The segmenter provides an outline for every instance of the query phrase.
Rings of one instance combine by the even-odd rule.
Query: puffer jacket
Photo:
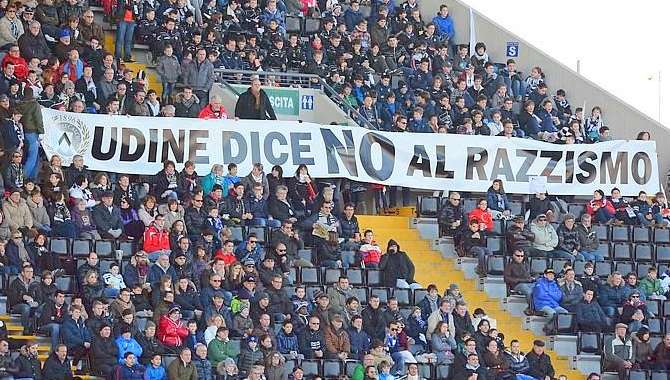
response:
[[[117,353],[118,355],[118,360],[119,364],[124,364],[124,356],[126,352],[131,352],[138,358],[142,357],[143,350],[141,345],[134,338],[126,339],[122,336],[118,336],[115,341],[118,349]]]
[[[21,198],[18,203],[14,203],[11,198],[7,198],[2,207],[6,219],[11,229],[18,229],[21,227],[26,227],[33,228],[33,218],[25,200]]]
[[[617,286],[613,286],[606,284],[600,288],[598,292],[598,300],[601,306],[606,307],[622,307],[626,299],[626,290],[623,285]]]
[[[183,345],[183,340],[188,334],[188,330],[181,322],[176,322],[171,320],[167,315],[163,315],[160,319],[157,334],[158,339],[166,346],[177,347]]]
[[[562,293],[556,281],[550,281],[543,277],[536,281],[533,291],[533,300],[535,309],[539,310],[547,306],[551,308],[555,308],[558,307],[562,298]]]
[[[559,225],[559,226],[556,232],[558,236],[558,244],[557,248],[565,251],[571,253],[576,250],[580,251],[581,249],[578,230],[574,225],[572,229],[568,229],[564,223]]]
[[[192,362],[196,369],[197,379],[202,380],[213,380],[214,371],[213,368],[213,364],[206,358],[203,359],[196,356]]]
[[[551,251],[555,249],[559,242],[557,234],[552,225],[548,223],[543,226],[538,225],[535,222],[531,224],[531,231],[535,236],[532,246],[537,249],[543,251]]]
[[[160,230],[153,224],[147,228],[144,234],[144,251],[149,252],[154,252],[162,250],[166,250],[166,251],[170,249],[170,242],[169,233],[165,230]]]
[[[455,207],[449,204],[443,207],[440,213],[439,220],[439,224],[446,226],[446,231],[453,230],[450,225],[458,220],[462,221],[460,227],[455,230],[457,230],[465,225],[466,218],[465,213],[463,207],[459,205]]]

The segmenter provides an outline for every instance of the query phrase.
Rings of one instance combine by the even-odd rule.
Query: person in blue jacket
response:
[[[502,180],[498,179],[495,179],[487,191],[487,204],[494,219],[505,219],[507,220],[512,218],[509,202],[504,189]]]
[[[125,325],[121,327],[121,335],[116,338],[116,343],[118,348],[119,360],[119,364],[123,365],[124,363],[127,364],[127,354],[129,353],[133,354],[136,358],[141,356],[143,351],[141,345],[133,338],[131,334],[131,330],[130,326]]]
[[[544,276],[537,280],[534,286],[532,295],[535,310],[543,312],[548,317],[552,319],[556,313],[568,313],[568,311],[560,306],[560,302],[562,298],[562,293],[558,284],[555,280],[555,271],[551,268],[547,268],[544,272]]]
[[[146,368],[144,376],[144,380],[168,380],[166,369],[162,364],[162,359],[160,354],[154,354],[151,360],[150,365]]]
[[[433,18],[432,22],[436,27],[438,36],[443,40],[453,41],[455,34],[454,22],[452,18],[449,14],[449,10],[447,4],[442,4],[437,15]]]
[[[70,316],[64,321],[60,331],[63,342],[67,347],[67,351],[73,356],[72,365],[76,366],[82,358],[88,356],[93,338],[91,333],[82,317],[82,307],[78,305],[71,305]]]
[[[627,298],[627,291],[623,282],[622,274],[615,272],[609,276],[606,284],[603,284],[598,291],[598,301],[607,316],[611,318],[618,314],[618,308],[622,307]]]

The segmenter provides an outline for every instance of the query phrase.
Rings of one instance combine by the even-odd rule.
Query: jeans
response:
[[[49,324],[42,326],[41,330],[45,332],[48,332],[51,339],[51,344],[52,350],[55,350],[56,348],[60,343],[60,324],[58,323],[49,323]]]
[[[603,208],[599,208],[595,215],[596,222],[604,224],[611,220],[614,216],[614,213],[611,213],[607,211]]]
[[[408,280],[402,279],[397,279],[396,282],[396,287],[402,289],[410,289],[414,290],[417,289],[421,289],[422,287],[421,285],[415,282],[411,283],[411,284],[406,281]]]
[[[24,329],[29,328],[32,322],[30,319],[31,309],[30,305],[23,303],[21,303],[16,305],[12,307],[12,312],[21,314],[21,323],[24,328]]]
[[[581,251],[580,253],[584,260],[585,261],[597,262],[601,262],[604,261],[604,256],[598,252],[592,251],[594,252],[588,251]]]
[[[551,257],[553,258],[564,259],[575,260],[584,261],[583,255],[582,257],[580,253],[576,255],[571,254],[571,253],[564,250],[558,249],[554,249],[556,250],[551,251]]]
[[[248,225],[251,226],[266,227],[277,228],[281,227],[281,221],[275,219],[257,218],[253,218],[252,220],[248,222]]]
[[[566,314],[564,313],[569,313],[569,311],[560,306],[558,306],[553,308],[549,306],[543,306],[539,311],[543,312],[548,318],[552,319],[555,315],[557,313],[561,313]]]
[[[322,267],[331,268],[340,268],[340,266],[338,262],[334,260],[323,260],[321,261],[321,265]]]
[[[617,315],[618,311],[616,307],[610,306],[603,306],[602,308],[606,315],[611,318]]]
[[[649,226],[651,223],[652,222],[645,217],[645,216],[646,215],[639,212],[636,212],[636,214],[637,218],[640,223],[641,226]]]
[[[660,213],[656,213],[655,215],[654,213],[654,220],[655,220],[657,224],[666,226],[668,225],[670,221],[666,218],[663,217]]]
[[[512,79],[508,77],[503,77],[503,80],[507,88],[511,93],[510,95],[514,97],[519,97],[524,95],[525,93],[525,87],[524,85],[523,92],[521,91],[522,85],[520,80],[516,79]]]
[[[534,285],[531,283],[519,283],[512,289],[520,293],[525,296],[529,304],[530,304]]]
[[[391,356],[394,362],[394,364],[390,373],[400,375],[404,373],[406,369],[405,364],[411,363],[415,363],[417,362],[413,355],[408,350],[402,350],[404,351],[399,351],[391,353]]]
[[[116,33],[115,52],[115,56],[117,59],[122,58],[126,59],[131,57],[131,52],[133,45],[133,41],[134,31],[136,26],[136,22],[119,21],[118,28]]]
[[[341,253],[341,257],[342,265],[344,269],[348,269],[349,267],[355,263],[355,252],[351,251],[342,251]]]
[[[162,81],[162,86],[163,90],[161,98],[163,104],[167,104],[167,103],[171,98],[175,85],[175,83],[163,82]]]
[[[489,248],[476,246],[471,248],[470,253],[471,254],[476,255],[478,258],[478,267],[482,272],[485,271],[486,265],[486,260],[487,256],[492,256],[492,252],[488,249]]]
[[[26,132],[24,141],[27,147],[26,150],[26,156],[24,166],[24,171],[27,178],[33,180],[37,177],[38,167],[38,155],[39,149],[38,134],[31,132]]]

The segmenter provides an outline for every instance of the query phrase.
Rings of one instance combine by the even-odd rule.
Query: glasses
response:
[[[321,323],[319,322],[311,322],[308,324],[313,325],[318,325]]]
[[[525,256],[522,254],[516,254],[513,256],[517,257],[521,257],[522,258]]]
[[[193,199],[193,202],[203,202],[203,199]]]
[[[212,279],[211,282],[219,283],[222,281],[220,279],[216,280],[218,279]]]
[[[397,332],[400,330],[397,328],[391,328],[390,331],[393,332]]]
[[[451,201],[459,201],[462,199],[458,198],[450,198]]]
[[[284,249],[279,249],[276,251],[281,252],[285,252],[288,250]]]
[[[638,295],[632,295],[631,298],[640,298],[640,296]]]
[[[255,244],[258,242],[255,240],[251,241],[250,239],[249,243],[251,244]]]

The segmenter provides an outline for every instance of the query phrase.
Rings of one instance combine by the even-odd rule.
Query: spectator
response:
[[[393,287],[417,289],[422,286],[414,281],[414,265],[406,252],[400,250],[399,244],[394,240],[390,238],[387,248],[387,253],[382,256],[379,267],[382,270],[384,278],[384,285],[388,287],[395,288]]]
[[[451,192],[449,195],[449,202],[441,211],[438,219],[442,233],[448,236],[457,236],[459,232],[466,228],[466,218],[464,210],[460,204],[461,198],[460,194],[457,192]]]
[[[643,327],[639,330],[632,336],[635,353],[636,353],[635,360],[636,365],[638,365],[643,369],[648,369],[652,367],[653,363],[654,351],[650,343],[650,334],[648,329]]]
[[[467,255],[478,258],[478,265],[476,269],[476,273],[483,277],[486,275],[486,261],[487,257],[492,255],[492,252],[487,248],[486,239],[486,229],[478,219],[474,218],[471,218],[468,223],[467,230],[464,230],[461,239],[463,252]]]
[[[60,344],[52,354],[50,354],[43,367],[42,372],[44,376],[42,380],[54,380],[71,379],[73,376],[70,361],[67,359],[68,353],[66,344]]]
[[[505,352],[507,360],[509,364],[509,371],[514,375],[527,375],[530,370],[530,366],[529,362],[527,358],[520,350],[520,344],[518,340],[515,339],[510,342],[510,350]]]
[[[625,289],[623,285],[623,280],[621,274],[617,272],[615,272],[608,276],[607,283],[602,285],[598,291],[598,300],[607,316],[611,318],[618,315],[617,308],[622,307],[626,297]]]
[[[506,284],[509,288],[520,293],[526,297],[530,305],[531,298],[533,291],[533,278],[530,274],[528,263],[524,262],[525,252],[521,249],[516,249],[513,251],[512,260],[505,267],[503,276]]]
[[[525,356],[528,360],[530,368],[528,375],[538,379],[555,378],[555,371],[550,358],[544,351],[545,342],[541,340],[534,340],[532,351]]]
[[[631,369],[634,365],[635,349],[633,342],[626,332],[628,326],[623,323],[617,323],[615,327],[615,334],[606,338],[604,342],[604,356],[603,367],[605,371],[617,371],[620,380],[626,379],[627,370]],[[655,354],[657,353],[655,349]]]
[[[157,335],[159,340],[167,347],[181,347],[185,338],[188,334],[188,330],[180,319],[181,315],[179,307],[172,307],[166,315],[161,315]]]
[[[556,249],[559,242],[557,233],[553,226],[549,223],[545,214],[540,214],[531,225],[531,231],[534,235],[534,239],[531,247],[535,248],[537,253],[541,253],[540,256],[562,258],[570,258],[573,256],[571,255],[563,253]]]
[[[550,326],[556,313],[569,313],[566,309],[560,306],[560,302],[562,301],[563,295],[559,286],[555,280],[555,272],[551,267],[544,270],[544,277],[537,279],[533,289],[533,303],[535,310],[540,311],[546,315],[550,320],[546,326]]]
[[[586,204],[586,212],[594,218],[596,222],[603,224],[608,222],[615,217],[615,210],[611,202],[606,199],[602,190],[598,189],[599,190],[594,191],[594,195],[593,199]]]
[[[24,328],[23,335],[30,335],[33,329],[30,317],[32,310],[38,306],[37,304],[31,295],[30,289],[32,288],[34,281],[34,271],[32,266],[27,263],[22,264],[19,276],[11,282],[8,291],[8,308],[13,312],[21,314],[21,324]]]
[[[211,62],[207,58],[207,52],[203,47],[197,50],[195,57],[191,62],[187,64],[185,69],[182,74],[185,85],[190,86],[199,101],[208,101],[210,91],[214,82],[214,68]]]
[[[270,101],[266,93],[261,87],[261,81],[256,77],[251,79],[251,84],[247,91],[241,94],[238,98],[235,109],[235,117],[241,119],[268,120],[276,120],[277,117]]]
[[[61,331],[62,340],[73,357],[72,364],[76,366],[82,358],[88,357],[93,339],[91,333],[86,326],[82,314],[82,306],[72,305],[70,308],[70,316],[64,320]]]
[[[589,261],[604,261],[604,257],[598,250],[600,244],[598,237],[593,229],[591,215],[586,213],[581,216],[581,223],[577,224],[575,228],[577,232],[579,240],[580,253],[584,260]]]
[[[600,332],[607,329],[606,328],[609,324],[609,319],[594,297],[594,291],[591,289],[585,289],[582,302],[578,303],[575,310],[577,327],[578,331],[591,332]]]
[[[203,119],[228,119],[228,113],[223,105],[221,99],[215,95],[210,97],[209,102],[199,113],[198,118]]]
[[[647,299],[651,299],[666,300],[665,293],[661,285],[661,281],[657,278],[657,269],[654,267],[649,267],[647,270],[647,275],[640,281],[639,286],[640,290]]]
[[[96,373],[103,376],[110,376],[114,368],[118,362],[118,347],[111,335],[111,327],[108,325],[101,325],[100,329],[97,333],[92,345],[91,357],[92,363],[92,368],[94,368]]]
[[[39,330],[48,333],[51,338],[52,350],[55,350],[60,342],[60,330],[67,313],[68,306],[65,302],[65,295],[63,291],[57,289],[52,299],[47,300],[41,312],[39,319]]]
[[[98,231],[103,238],[119,238],[123,232],[123,225],[118,207],[113,205],[113,194],[110,192],[104,192],[101,197],[102,201],[98,205],[93,208],[93,219]]]

